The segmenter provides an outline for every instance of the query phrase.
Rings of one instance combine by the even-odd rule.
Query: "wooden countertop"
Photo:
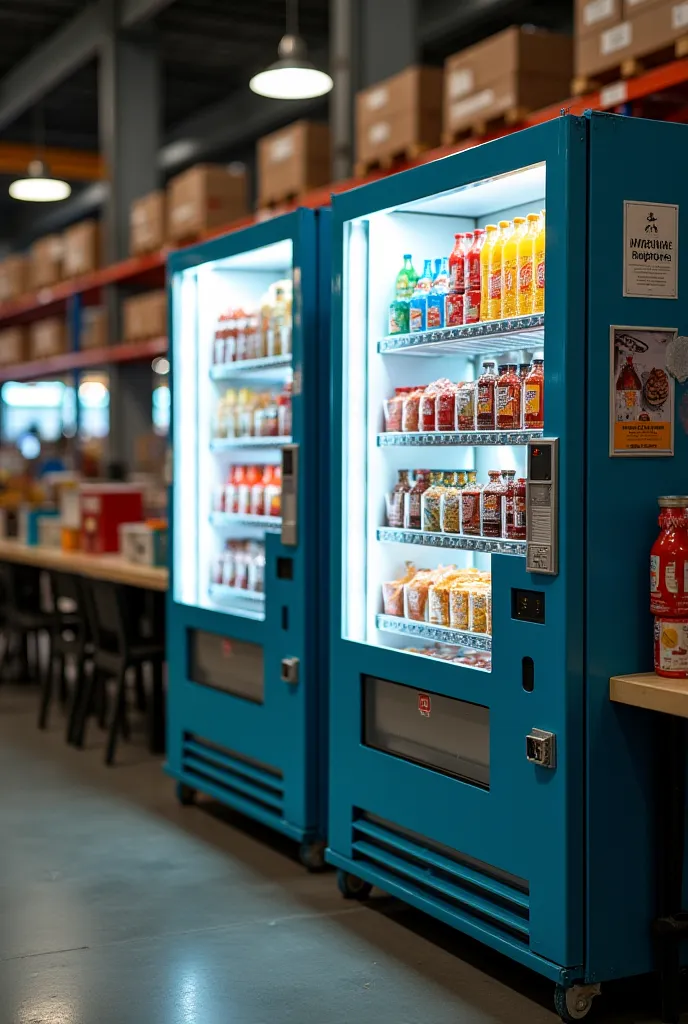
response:
[[[118,555],[90,555],[79,552],[64,552],[60,549],[43,546],[30,546],[11,539],[0,539],[0,560],[32,565],[48,569],[54,569],[131,586],[160,591],[166,591],[168,587],[169,575],[167,568],[141,565],[127,561]]]
[[[682,717],[688,718],[688,679],[677,679],[662,677],[654,673],[644,673],[610,677],[610,699],[616,702]]]

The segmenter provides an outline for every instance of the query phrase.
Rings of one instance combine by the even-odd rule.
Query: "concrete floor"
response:
[[[141,737],[122,745],[118,766],[107,770],[102,763],[102,739],[93,728],[90,748],[80,753],[64,746],[60,716],[45,735],[35,729],[36,694],[4,687],[0,693],[0,1024],[550,1024],[558,1019],[551,1010],[552,986],[524,969],[381,894],[364,906],[346,904],[337,892],[334,874],[308,875],[295,860],[294,847],[210,802],[186,809],[177,806],[173,786],[146,752]],[[597,1020],[653,1021],[651,994],[623,989],[600,1000]]]

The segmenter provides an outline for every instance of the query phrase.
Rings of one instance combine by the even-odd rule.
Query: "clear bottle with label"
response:
[[[534,359],[532,366],[523,384],[523,424],[525,430],[544,430],[544,359]]]
[[[444,474],[444,486],[441,498],[441,532],[455,534],[461,534],[461,512],[462,490],[458,480],[459,474],[454,472]]]
[[[421,499],[421,512],[422,530],[429,532],[441,532],[441,504],[444,487],[444,477],[442,472],[430,472],[430,485],[423,493]]]
[[[404,525],[404,511],[406,495],[411,491],[411,486],[408,470],[400,470],[398,473],[398,479],[387,501],[387,518],[389,527],[400,528]]]
[[[476,430],[494,430],[496,423],[495,389],[497,380],[497,375],[495,371],[495,362],[487,361],[483,363],[483,371],[477,381],[477,403]]]
[[[461,502],[461,512],[462,534],[472,536],[479,536],[481,532],[481,501],[482,487],[477,481],[477,473],[471,469],[468,473],[468,481],[462,491]]]
[[[502,500],[505,490],[499,469],[488,471],[489,481],[482,491],[482,535],[491,538],[502,538]]]
[[[525,478],[518,478],[515,485],[514,504],[514,521],[513,540],[526,540],[527,536],[527,523],[526,482]]]
[[[516,470],[502,470],[502,480],[504,491],[502,499],[502,536],[508,539],[515,539],[516,484]]]
[[[422,511],[421,504],[422,496],[430,485],[429,473],[424,470],[417,470],[415,476],[415,482],[408,495],[405,505],[404,528],[411,529],[420,530],[422,522]]]

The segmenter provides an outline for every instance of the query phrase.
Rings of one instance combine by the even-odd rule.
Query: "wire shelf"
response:
[[[540,438],[544,435],[542,430],[502,431],[441,432],[387,432],[378,435],[378,445],[388,447],[392,446],[396,447],[475,446],[499,446],[526,445],[530,440]]]
[[[445,644],[470,648],[474,650],[491,651],[492,647],[492,639],[491,635],[472,633],[393,616],[380,614],[376,616],[376,627],[382,631],[396,633],[429,640]]]
[[[401,354],[437,357],[453,354],[471,355],[491,354],[500,349],[498,343],[504,343],[501,350],[524,349],[540,349],[544,347],[544,313],[527,316],[421,332],[386,336],[378,341],[377,347],[379,354]]]
[[[521,556],[526,556],[526,541],[512,540],[504,538],[489,538],[480,536],[460,535],[437,532],[386,527],[377,529],[377,539],[382,542],[389,543],[401,543],[448,549]]]

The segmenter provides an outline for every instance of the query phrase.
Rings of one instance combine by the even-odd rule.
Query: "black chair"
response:
[[[140,709],[147,711],[148,721],[149,745],[152,752],[159,753],[164,751],[164,700],[163,669],[165,653],[164,636],[158,631],[142,630],[141,616],[136,614],[137,596],[132,588],[95,579],[82,580],[88,619],[94,643],[93,660],[93,672],[86,677],[74,725],[73,740],[79,746],[83,745],[87,719],[93,708],[98,685],[113,677],[116,683],[114,703],[111,712],[105,762],[109,765],[113,763],[119,733],[127,738],[129,733],[127,710],[127,679],[130,673],[134,674],[137,702]],[[152,688],[150,701],[146,701],[143,686],[143,667],[146,663],[152,666]]]
[[[51,655],[47,670],[43,675],[38,722],[38,728],[46,728],[50,706],[52,702],[56,683],[60,700],[63,705],[67,704],[69,697],[68,722],[66,738],[70,743],[74,719],[74,709],[82,692],[85,675],[93,655],[93,645],[89,627],[81,581],[78,576],[63,571],[51,571],[47,574],[50,587],[50,597],[54,612],[51,642]],[[67,661],[72,661],[76,672],[70,697],[68,690]]]
[[[4,562],[0,566],[0,591],[2,602],[0,621],[5,638],[5,643],[0,659],[0,678],[4,673],[14,645],[18,650],[19,660],[19,675],[26,679],[34,676],[40,679],[42,674],[41,661],[40,638],[43,634],[50,644],[54,625],[54,612],[49,597],[41,588],[42,570],[35,566]],[[33,660],[36,672],[32,672],[31,660]],[[30,651],[33,642],[33,659]],[[50,651],[48,651],[48,665],[50,662]]]

